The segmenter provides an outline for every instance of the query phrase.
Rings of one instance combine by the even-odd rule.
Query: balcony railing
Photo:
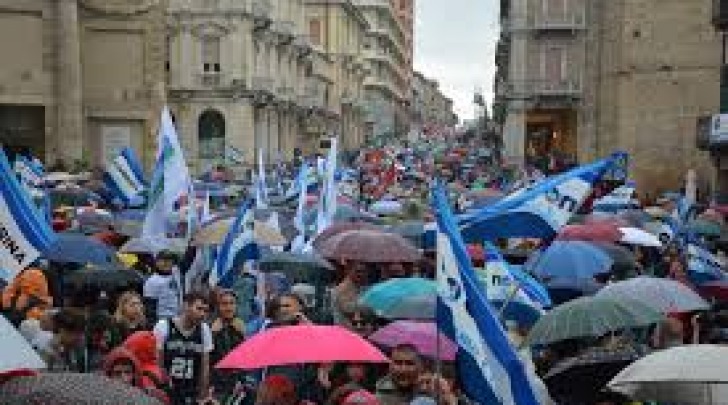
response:
[[[713,0],[712,7],[712,23],[718,30],[723,31],[728,30],[728,0]]]
[[[533,29],[543,31],[574,31],[586,29],[585,15],[582,13],[574,12],[562,15],[537,15],[529,26]]]
[[[219,72],[205,72],[197,75],[197,85],[203,87],[220,87],[223,83],[223,75]]]
[[[509,82],[500,87],[496,87],[496,94],[504,96],[511,99],[525,99],[537,96],[557,97],[561,96],[568,97],[579,97],[582,92],[582,88],[581,81],[577,79],[564,79],[562,80],[536,80],[514,81]]]

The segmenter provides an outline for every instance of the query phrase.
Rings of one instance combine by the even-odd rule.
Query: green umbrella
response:
[[[538,320],[529,334],[528,341],[529,345],[542,344],[547,344],[575,338],[600,337],[610,332],[632,328],[643,327],[660,322],[664,319],[664,315],[641,302],[632,300],[615,300],[606,298],[588,297],[581,297],[558,306],[548,312]]]
[[[692,232],[701,235],[711,237],[720,237],[722,229],[721,225],[715,222],[710,221],[703,219],[697,219],[692,221],[688,225],[688,229]]]

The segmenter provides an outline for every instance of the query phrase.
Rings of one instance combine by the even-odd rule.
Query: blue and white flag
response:
[[[727,280],[728,276],[724,270],[720,262],[711,252],[695,243],[688,243],[686,249],[688,276],[693,283],[699,285],[705,282],[723,280]]]
[[[261,149],[258,155],[258,173],[256,178],[255,187],[255,200],[256,208],[260,209],[264,209],[268,207],[267,200],[268,202],[267,188],[267,184],[265,174],[265,170],[263,160],[263,150]]]
[[[297,235],[291,243],[291,252],[302,252],[305,247],[306,225],[304,219],[304,213],[309,177],[309,170],[308,163],[302,163],[300,171],[295,184],[298,190],[298,204],[296,213],[293,222]]]
[[[175,205],[184,195],[188,194],[192,184],[184,158],[183,151],[168,108],[165,106],[161,114],[157,143],[157,155],[148,194],[148,209],[142,229],[142,237],[153,239],[167,236],[167,220],[175,209]]]
[[[610,212],[616,212],[624,210],[639,208],[639,201],[634,198],[634,194],[636,189],[635,184],[630,182],[615,189],[610,193],[596,200],[593,205],[593,211]]]
[[[9,283],[18,273],[31,264],[50,248],[55,241],[56,237],[49,224],[31,201],[19,182],[3,150],[0,148],[0,278]]]
[[[546,288],[542,286],[534,279],[522,273],[517,273],[506,261],[495,246],[488,242],[484,243],[486,283],[486,292],[487,298],[491,301],[508,301],[521,303],[530,307],[539,312],[543,312],[543,309],[551,306],[552,304]]]
[[[458,345],[457,365],[462,379],[463,388],[468,397],[480,404],[521,405],[540,405],[532,379],[523,363],[511,345],[504,330],[479,286],[462,238],[458,230],[446,196],[441,186],[437,186],[433,193],[433,203],[438,226],[437,245],[437,323],[439,328]]]
[[[337,138],[331,138],[331,147],[328,153],[328,157],[323,168],[324,172],[323,188],[320,193],[319,208],[316,225],[318,235],[333,223],[337,207],[338,189],[335,177],[337,166]]]
[[[259,250],[254,238],[254,219],[252,206],[249,201],[244,201],[239,208],[238,213],[225,238],[222,245],[219,247],[217,256],[209,278],[209,282],[211,286],[219,286],[225,288],[230,288],[234,282],[236,274],[234,270],[236,263],[244,263],[251,260],[257,260],[259,257]]]
[[[15,171],[24,187],[38,188],[42,187],[44,180],[44,175],[45,175],[42,164],[33,162],[38,160],[36,159],[31,160],[21,155],[17,155],[14,167]]]
[[[240,150],[236,148],[229,145],[225,145],[225,159],[235,164],[244,164],[244,153]]]
[[[200,216],[200,224],[203,225],[210,221],[213,217],[211,213],[210,204],[210,191],[208,190],[205,195],[205,200],[204,200]]]
[[[134,152],[131,148],[127,147],[122,150],[120,154],[106,164],[103,180],[105,185],[117,199],[128,207],[144,205],[144,201],[142,194],[146,188],[142,168]]]
[[[494,240],[498,238],[532,237],[537,238],[550,238],[557,234],[577,211],[591,193],[594,186],[612,166],[622,161],[622,153],[616,153],[610,157],[591,164],[579,167],[565,173],[545,179],[523,192],[510,196],[491,206],[461,217],[461,229],[464,237],[469,240]]]

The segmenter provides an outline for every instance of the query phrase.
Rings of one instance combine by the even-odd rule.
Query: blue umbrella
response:
[[[71,263],[86,264],[88,263],[100,266],[115,263],[115,253],[113,249],[99,241],[81,234],[73,233],[58,233],[56,242],[50,248],[45,257],[50,261],[61,263]]]
[[[543,279],[559,278],[574,279],[590,279],[599,274],[608,273],[614,261],[605,251],[590,243],[582,241],[555,241],[542,253],[534,255],[526,264],[525,269]]]
[[[391,310],[409,298],[421,296],[436,296],[436,286],[434,281],[422,278],[412,277],[414,278],[400,278],[390,280],[376,284],[367,290],[360,298],[361,303],[371,308],[381,316],[385,316]]]

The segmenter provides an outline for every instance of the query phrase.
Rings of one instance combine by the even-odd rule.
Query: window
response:
[[[542,49],[541,60],[541,76],[543,80],[549,83],[559,83],[566,79],[566,69],[567,55],[565,47],[551,45],[547,45]]]
[[[546,21],[553,22],[562,22],[566,20],[566,16],[568,7],[567,0],[543,0],[543,16]]]
[[[322,43],[321,21],[317,18],[314,18],[309,21],[309,33],[312,45],[321,45]]]
[[[403,11],[407,10],[407,0],[400,0],[399,4],[400,6],[400,10]]]
[[[201,44],[202,46],[202,54],[203,72],[208,73],[218,73],[221,71],[220,60],[220,37],[215,37],[207,36],[202,38]]]
[[[213,110],[206,110],[200,116],[198,120],[198,151],[200,159],[215,159],[224,154],[225,144],[225,120],[223,116],[219,111]]]

